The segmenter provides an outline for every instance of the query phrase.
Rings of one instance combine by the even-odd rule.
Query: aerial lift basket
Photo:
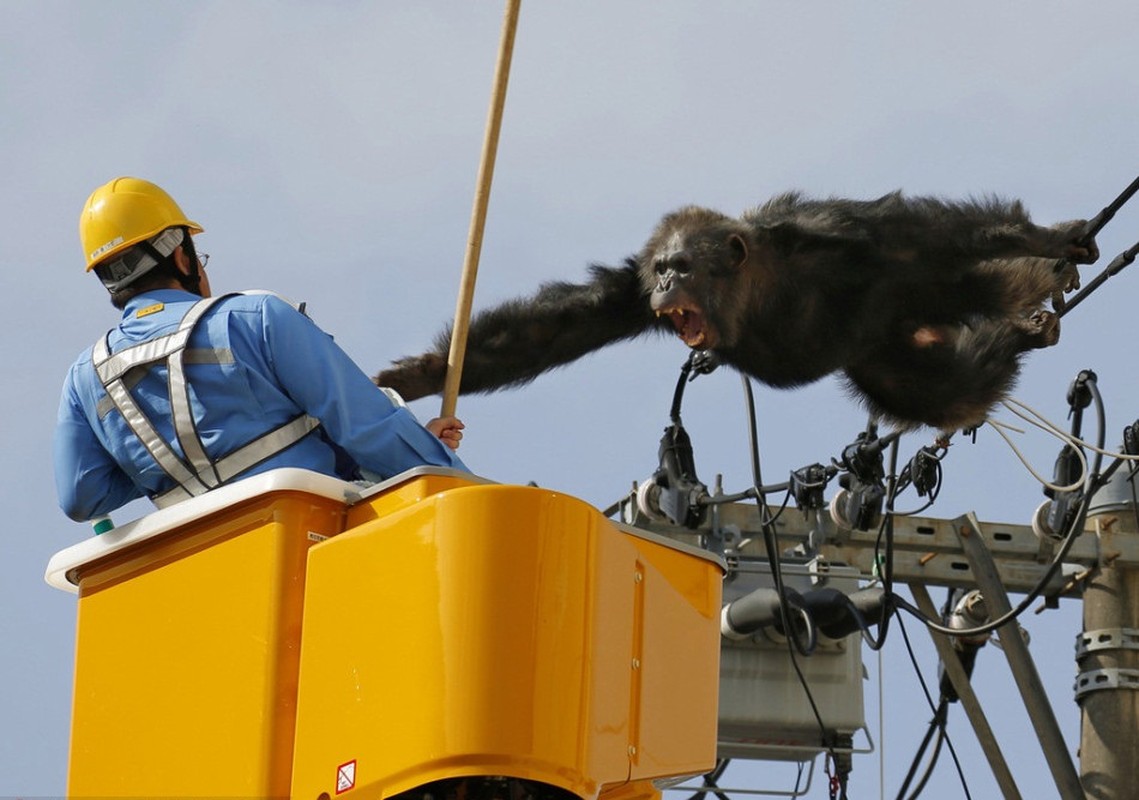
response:
[[[388,797],[457,781],[512,780],[557,796],[625,798],[654,795],[664,780],[709,770],[715,763],[722,562],[713,555],[614,523],[580,500],[546,489],[492,484],[456,471],[429,468],[412,471],[368,489],[299,470],[275,470],[155,513],[61,552],[49,563],[48,582],[79,592],[79,611],[69,784],[71,796]]]

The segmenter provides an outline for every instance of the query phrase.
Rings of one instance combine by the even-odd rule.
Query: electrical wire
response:
[[[1089,499],[1085,498],[1081,503],[1069,531],[1064,538],[1060,547],[1049,566],[1034,588],[1024,598],[1018,605],[997,619],[974,628],[966,629],[951,629],[926,617],[920,610],[898,595],[892,595],[892,600],[897,609],[904,610],[919,620],[930,629],[954,637],[978,635],[991,632],[1016,619],[1041,595],[1067,555],[1083,527],[1087,514]]]
[[[935,742],[933,754],[931,755],[925,771],[915,786],[913,791],[910,796],[910,800],[916,800],[924,790],[932,776],[943,747],[948,740],[948,735],[944,726],[937,727],[937,737]]]
[[[934,485],[930,492],[929,500],[923,505],[914,510],[903,512],[893,511],[894,516],[904,517],[917,515],[929,508],[935,503],[940,493],[943,482],[943,471],[940,458],[935,461],[935,468],[936,476]],[[908,487],[903,485],[899,492]],[[905,475],[905,469],[902,474]]]
[[[1042,413],[1020,401],[1011,398],[1004,403],[1012,413],[1016,414],[1027,421],[1032,421],[1027,417],[1013,410],[1008,404],[1015,405],[1042,422],[1042,425],[1055,432],[1063,439],[1069,443],[1085,448],[1104,456],[1120,459],[1126,461],[1134,461],[1139,462],[1139,455],[1130,454],[1104,449],[1101,444],[1093,444],[1060,429],[1057,425],[1046,418]]]
[[[789,492],[784,495],[784,498],[775,514],[769,517],[766,524],[774,525],[779,519],[788,507],[790,498],[791,496]]]
[[[874,563],[878,568],[883,590],[881,619],[877,638],[864,629],[863,639],[872,651],[879,651],[885,645],[889,628],[889,621],[894,612],[893,571],[893,544],[894,540],[893,519],[893,506],[898,486],[896,475],[898,436],[894,436],[890,443],[890,465],[887,477],[886,498],[883,518],[879,525],[878,535],[875,546]],[[883,541],[885,545],[885,553],[881,553]]]
[[[1139,467],[1132,466],[1126,482],[1130,483],[1131,495],[1131,503],[1137,529],[1139,529],[1139,495],[1137,492],[1135,479],[1137,474],[1139,474]]]
[[[787,606],[788,596],[784,585],[774,529],[765,497],[758,489],[762,483],[755,404],[750,380],[747,375],[741,373],[748,415],[750,452],[753,484],[757,492],[756,500],[759,507],[761,527],[769,566],[775,586],[780,598],[780,617],[786,636],[790,660],[799,682],[803,689],[820,731],[821,743],[826,749],[829,757],[838,763],[831,736],[828,732],[813,694],[798,662],[796,651],[798,643],[790,624]],[[844,776],[840,780],[842,800],[846,800],[846,782]]]
[[[1061,318],[1100,286],[1109,278],[1120,271],[1134,260],[1139,250],[1139,242],[1137,244],[1120,254],[1098,275],[1094,278],[1079,292],[1058,309],[1057,316]],[[1139,189],[1139,178],[1137,178],[1093,218],[1086,223],[1078,241],[1083,244],[1089,244],[1100,230],[1112,219],[1119,209],[1129,201]],[[1057,272],[1066,265],[1071,263],[1069,259],[1063,257],[1055,265]]]
[[[909,657],[928,705],[936,718],[937,710],[931,694],[919,667],[916,657],[902,619],[899,616],[898,625]],[[953,760],[966,798],[971,800],[971,796],[962,766],[952,742],[943,726],[942,728],[946,744]],[[917,794],[910,794],[909,800],[916,798]],[[898,800],[902,800],[903,794],[899,791]]]
[[[997,629],[1017,618],[1040,596],[1063,562],[1085,524],[1091,497],[1123,461],[1118,459],[1102,476],[1099,471],[1103,455],[1111,453],[1103,449],[1105,430],[1103,404],[1094,379],[1089,384],[1098,415],[1098,446],[1087,445],[1097,455],[1094,465],[1088,470],[1086,457],[1080,454],[1085,475],[1070,488],[1086,487],[1085,492],[1058,549],[1044,574],[1030,593],[1014,608],[997,619],[972,629],[952,629],[926,617],[921,611],[892,591],[893,540],[893,505],[899,486],[896,476],[897,434],[890,436],[891,456],[886,508],[879,529],[879,539],[876,548],[875,563],[880,565],[880,575],[884,591],[882,615],[878,638],[874,639],[861,617],[857,616],[864,638],[873,651],[884,646],[890,618],[895,610],[905,610],[932,630],[954,637],[980,635]],[[764,496],[757,491],[768,558],[780,597],[785,598],[771,516]],[[742,376],[748,403],[754,484],[761,487],[754,403],[750,383],[746,376]],[[1027,421],[1055,435],[1078,452],[1081,440],[1062,431],[1052,423],[1041,424],[1018,413]],[[792,651],[792,662],[826,740],[826,731],[810,690]],[[786,613],[785,603],[781,601],[781,615],[791,651],[792,633]],[[1130,461],[1139,460],[1135,457],[1125,457]]]
[[[948,709],[948,699],[943,696],[939,702],[925,734],[917,750],[897,795],[897,799],[901,800],[906,794],[929,745],[936,733],[937,737],[933,751],[926,765],[926,769],[914,789],[913,793],[908,796],[912,799],[918,797],[934,771],[944,739],[944,727],[946,722]]]
[[[1107,481],[1123,461],[1118,459],[1101,474],[1099,470],[1102,463],[1105,428],[1103,402],[1094,379],[1087,382],[1096,408],[1098,429],[1096,455],[1087,480],[1087,487],[1071,520],[1068,530],[1061,539],[1061,545],[1036,585],[1014,608],[997,619],[972,629],[951,629],[927,617],[918,609],[897,595],[891,595],[896,607],[916,617],[932,630],[954,637],[979,635],[990,632],[1019,617],[1042,593],[1054,576],[1084,528],[1092,497]]]
[[[730,503],[748,499],[754,499],[757,495],[755,487],[750,487],[744,491],[731,494],[710,495],[698,498],[697,502],[701,505],[717,505]],[[760,487],[760,493],[765,495],[788,491],[790,487],[789,482],[784,482]]]
[[[1020,451],[1002,429],[1011,430],[1020,433],[1024,431],[999,421],[989,419],[985,421],[998,432],[1026,468],[1041,484],[1054,491],[1063,492],[1079,490],[1086,481],[1088,470],[1087,461],[1081,450],[1085,448],[1098,454],[1126,461],[1139,462],[1139,456],[1104,449],[1062,430],[1037,410],[1020,401],[1010,398],[1002,403],[1007,410],[1023,420],[1043,430],[1064,442],[1076,452],[1081,464],[1082,472],[1079,480],[1066,486],[1058,486],[1045,479],[1034,470]]]
[[[861,614],[854,615],[871,649],[879,649],[884,645],[890,616],[896,608],[906,610],[931,629],[952,636],[979,635],[996,629],[1015,619],[1029,607],[1049,583],[1084,526],[1092,494],[1123,461],[1139,461],[1139,457],[1103,450],[1103,405],[1093,378],[1089,384],[1099,417],[1098,447],[1061,430],[1034,409],[1018,401],[1004,404],[1011,413],[1058,438],[1078,454],[1082,470],[1079,480],[1067,486],[1056,486],[1038,475],[1001,428],[1017,430],[1006,423],[988,420],[1037,480],[1056,491],[1086,490],[1062,540],[1062,545],[1037,585],[1018,606],[998,619],[972,629],[951,629],[931,619],[892,591],[893,537],[893,516],[902,514],[893,510],[897,494],[912,482],[896,473],[898,433],[888,437],[891,453],[886,508],[881,522],[875,560],[880,566],[884,591],[882,618],[878,640],[874,640]],[[763,487],[761,477],[754,398],[749,379],[741,374],[748,406],[753,479],[753,486],[741,494],[704,501],[711,504],[749,497],[757,501],[769,566],[781,600],[780,613],[792,664],[818,724],[829,758],[838,762],[819,709],[796,657],[796,650],[805,656],[810,654],[813,644],[804,647],[790,624],[787,598],[773,525],[789,504],[789,490],[778,512],[773,516],[765,498],[768,493],[785,489],[786,485]],[[967,797],[969,793],[959,760],[944,727],[945,712],[935,706],[919,670],[903,623],[899,618],[899,627],[929,704],[935,716],[899,795],[903,796],[935,731],[941,730],[929,766],[909,798],[916,798],[927,784],[944,740],[949,747]],[[914,514],[933,504],[941,487],[942,473],[938,457],[936,479],[929,502]],[[1103,476],[1099,471],[1103,455],[1114,456],[1117,460]],[[1086,447],[1097,454],[1094,465],[1090,468],[1081,447]],[[846,797],[845,774],[841,781],[842,797]],[[715,788],[714,780],[707,788]],[[717,791],[720,800],[727,800]]]
[[[775,514],[767,519],[767,524],[772,525],[778,521],[787,508],[791,496],[789,492],[783,496],[785,497]],[[738,545],[739,550],[743,548],[753,540],[749,537],[740,541]],[[770,514],[769,508],[766,513]]]
[[[933,505],[939,496],[943,482],[943,470],[941,462],[948,452],[948,439],[937,441],[937,449],[943,450],[940,455],[936,454],[932,448],[922,448],[921,452],[925,453],[929,458],[933,459],[934,481],[929,491],[929,500],[917,509],[905,512],[893,511],[894,516],[913,516],[921,513]],[[899,495],[915,483],[913,475],[913,467],[916,457],[901,470],[898,476],[895,496]],[[923,494],[919,490],[919,495]]]
[[[934,734],[937,735],[932,753],[929,757],[924,771],[914,787],[913,791],[909,796],[911,800],[920,796],[934,772],[943,746],[948,739],[946,729],[948,721],[948,710],[953,698],[947,693],[944,678],[941,685],[941,693],[938,704],[922,742],[915,754],[901,788],[898,793],[899,799],[905,793],[913,779],[917,769]],[[954,606],[955,591],[951,589],[942,610],[942,620],[950,614]]]
[[[1040,475],[1016,446],[1005,432],[1005,428],[1020,433],[1025,432],[997,420],[988,419],[984,422],[997,432],[1018,458],[1026,469],[1042,486],[1057,492],[1064,492],[1077,491],[1085,486],[1088,475],[1088,467],[1086,457],[1079,448],[1074,444],[1075,440],[1071,437],[1038,424],[1032,423],[1060,439],[1076,453],[1081,466],[1081,472],[1079,478],[1071,484],[1065,485],[1057,485]]]
[[[899,517],[907,517],[916,516],[929,509],[936,502],[936,495],[935,495],[923,505],[911,511],[899,512],[894,512],[894,516]]]

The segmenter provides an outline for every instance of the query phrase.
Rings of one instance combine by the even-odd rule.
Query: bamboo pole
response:
[[[460,383],[471,310],[499,135],[504,105],[515,33],[521,0],[507,0],[480,165],[477,180],[471,221],[452,331],[447,372],[444,384],[441,417],[454,415]]]

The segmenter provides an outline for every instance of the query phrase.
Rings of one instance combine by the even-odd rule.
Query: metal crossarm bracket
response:
[[[970,588],[975,585],[975,575],[958,539],[952,520],[926,517],[902,516],[895,518],[893,576],[895,582]],[[619,502],[622,521],[699,547],[731,530],[733,552],[726,553],[730,562],[733,556],[764,556],[759,516],[754,503],[727,503],[715,506],[713,514],[696,531],[647,518],[636,509],[635,496]],[[877,530],[862,531],[840,528],[827,514],[815,522],[789,511],[774,522],[780,550],[806,546],[811,536],[818,537],[817,553],[829,562],[855,566],[867,580],[877,574],[875,559],[881,546]],[[1047,570],[1056,543],[1036,536],[1029,524],[983,523],[981,535],[994,561],[1003,586],[1011,593],[1025,593],[1034,588]],[[1078,576],[1109,559],[1114,566],[1139,565],[1139,536],[1114,534],[1091,525],[1077,538],[1066,557],[1064,569],[1056,573],[1045,588],[1044,595],[1079,596],[1082,589]]]

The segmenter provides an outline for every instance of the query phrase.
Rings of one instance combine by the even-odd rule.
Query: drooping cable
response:
[[[908,789],[931,741],[935,743],[922,775],[917,781],[909,798],[918,798],[933,774],[937,764],[943,745],[947,740],[948,709],[959,697],[956,687],[949,678],[944,671],[941,676],[939,701],[926,734],[914,757],[898,795],[901,799]],[[968,597],[976,592],[965,593],[959,589],[950,589],[941,611],[941,620],[947,623],[955,617],[970,613]],[[959,661],[967,677],[971,676],[978,652],[985,642],[981,640],[954,641],[953,657]]]
[[[897,794],[898,800],[902,800],[906,795],[930,743],[937,737],[934,747],[922,776],[915,787],[914,792],[908,797],[913,798],[918,796],[932,774],[937,762],[944,739],[944,728],[947,718],[948,700],[942,696],[928,725],[927,730],[918,748]]]
[[[985,423],[994,429],[1002,438],[1028,471],[1042,486],[1057,492],[1077,491],[1086,484],[1088,473],[1086,458],[1078,447],[1074,446],[1072,438],[1034,422],[1032,423],[1056,436],[1073,448],[1080,463],[1082,471],[1078,479],[1070,484],[1066,485],[1056,485],[1038,473],[1008,436],[1006,430],[1022,433],[1024,431],[997,420],[987,419]]]
[[[1087,383],[1096,409],[1098,426],[1096,456],[1086,481],[1086,487],[1066,531],[1060,539],[1061,543],[1044,573],[1035,586],[1017,605],[1004,615],[981,626],[965,630],[954,630],[926,617],[920,610],[895,594],[891,595],[896,607],[906,611],[920,620],[930,629],[950,636],[973,636],[990,632],[1019,617],[1043,592],[1061,566],[1084,527],[1092,497],[1110,478],[1124,461],[1118,458],[1101,475],[1100,468],[1102,463],[1105,432],[1105,417],[1102,398],[1094,379]]]
[[[934,704],[933,699],[919,666],[903,621],[899,616],[898,624],[907,652],[930,710],[937,716],[938,707]],[[966,799],[971,800],[971,796],[962,766],[955,749],[950,738],[942,725],[945,743],[949,750],[957,771]],[[903,783],[903,788],[898,795],[898,800],[903,800],[904,789],[908,787]],[[917,797],[916,793],[910,795],[910,800]],[[918,788],[924,787],[924,783]]]
[[[911,511],[901,512],[894,510],[894,516],[899,517],[914,516],[923,512],[935,503],[940,493],[943,482],[943,470],[941,462],[947,452],[948,445],[944,445],[939,448],[923,447],[910,463],[899,474],[897,495],[913,484],[921,497],[928,494],[929,498],[925,504]],[[919,458],[923,473],[920,478],[914,475]],[[937,449],[944,450],[941,454],[937,454]]]
[[[894,519],[893,508],[898,485],[896,477],[898,442],[898,434],[890,442],[890,463],[887,480],[885,512],[880,523],[874,553],[874,563],[878,571],[883,590],[883,605],[877,638],[864,631],[863,637],[870,649],[876,651],[884,647],[889,629],[889,621],[894,612],[895,596],[893,589]],[[882,554],[883,543],[885,548]]]
[[[1129,461],[1139,462],[1139,454],[1132,454],[1105,449],[1101,444],[1103,437],[1097,437],[1097,444],[1093,444],[1085,440],[1064,431],[1038,411],[1030,406],[1020,401],[1010,398],[1006,402],[1006,407],[1015,406],[1040,421],[1039,425],[1026,416],[1015,411],[1013,413],[1045,430],[1049,431],[1068,444],[1087,449],[1104,456]],[[1097,418],[1102,415],[1101,406],[1097,406]],[[1102,426],[1103,420],[1098,418],[1097,423]],[[1090,382],[1089,391],[1094,383]]]
[[[750,453],[753,485],[757,492],[756,500],[760,515],[760,521],[768,563],[780,600],[780,615],[787,642],[790,660],[799,682],[803,689],[820,731],[821,741],[831,757],[837,759],[832,741],[805,676],[798,662],[796,651],[798,647],[797,637],[791,626],[787,606],[787,592],[783,582],[776,535],[765,496],[760,490],[762,478],[754,397],[749,376],[741,374],[745,397],[748,420]]]

